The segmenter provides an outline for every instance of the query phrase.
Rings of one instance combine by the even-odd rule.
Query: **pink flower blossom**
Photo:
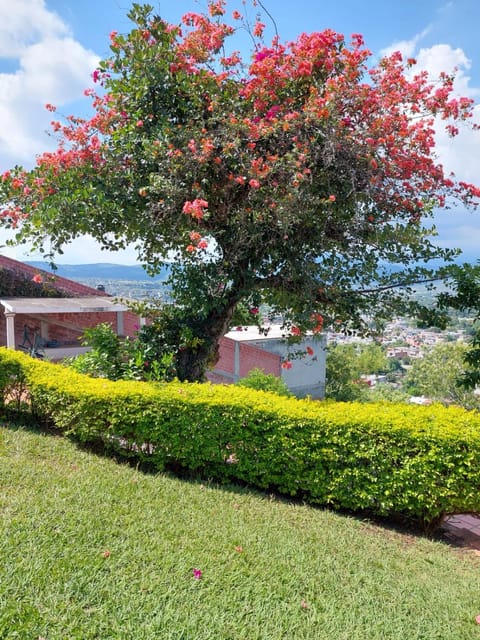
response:
[[[260,187],[260,183],[259,181],[255,179],[251,179],[249,182],[250,187],[254,188],[258,188]]]
[[[261,50],[263,51],[259,51],[255,56],[255,62],[260,62],[271,55],[271,51],[267,50]]]
[[[292,368],[292,364],[291,361],[283,361],[281,367],[284,369],[288,370]]]
[[[265,29],[265,24],[260,22],[261,21],[257,21],[255,24],[253,31],[253,35],[257,37],[262,37],[264,29]]]
[[[194,568],[192,571],[194,579],[199,580],[200,580],[202,576],[202,572],[200,569]]]
[[[204,214],[204,209],[208,207],[208,202],[203,199],[198,198],[192,201],[186,201],[182,209],[183,213],[191,215],[194,218],[198,219],[198,220],[202,218]]]
[[[274,118],[278,114],[280,110],[280,106],[276,105],[274,105],[266,112],[265,117],[265,118],[269,120]]]
[[[38,284],[39,284],[43,282],[43,279],[41,275],[40,274],[36,274],[32,277],[32,281]]]

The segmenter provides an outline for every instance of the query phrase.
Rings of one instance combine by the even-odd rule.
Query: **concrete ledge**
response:
[[[51,361],[58,361],[63,360],[66,358],[73,357],[87,352],[91,350],[91,347],[73,346],[60,346],[53,348],[44,348],[43,350],[45,359]]]

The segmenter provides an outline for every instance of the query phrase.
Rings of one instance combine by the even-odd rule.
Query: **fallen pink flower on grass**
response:
[[[243,551],[243,547],[239,545],[240,546],[235,546],[235,551],[239,553],[242,553]]]
[[[480,625],[480,615],[477,615],[475,619],[476,623]]]
[[[202,571],[199,569],[194,568],[192,571],[194,579],[199,580],[201,579],[202,575]]]

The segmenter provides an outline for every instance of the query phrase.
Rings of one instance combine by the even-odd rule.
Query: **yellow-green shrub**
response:
[[[148,459],[161,469],[172,463],[219,480],[239,480],[261,488],[273,489],[289,495],[298,495],[313,503],[386,515],[402,514],[431,524],[447,513],[480,512],[480,417],[477,413],[439,406],[422,407],[388,404],[371,405],[315,402],[281,397],[240,387],[174,383],[154,384],[89,378],[60,366],[32,359],[21,353],[0,349],[0,367],[19,368],[19,375],[25,378],[34,414],[85,441],[101,440],[126,455],[133,451],[141,458]]]

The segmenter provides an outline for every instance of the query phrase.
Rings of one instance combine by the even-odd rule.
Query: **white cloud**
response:
[[[91,73],[98,62],[98,56],[85,48],[71,36],[69,27],[54,13],[46,9],[44,0],[16,0],[8,3],[4,0],[0,0],[0,60],[8,58],[15,61],[16,68],[12,71],[0,73],[0,171],[8,168],[13,164],[32,165],[36,155],[53,144],[45,134],[53,115],[45,110],[45,102],[53,103],[60,108],[81,97],[84,88],[91,84]]]
[[[430,27],[426,27],[424,30],[417,34],[410,40],[404,40],[395,42],[391,45],[385,48],[380,51],[380,56],[383,57],[388,56],[395,52],[399,51],[404,58],[409,58],[413,56],[419,43],[430,31]]]
[[[52,37],[65,36],[70,33],[70,29],[56,14],[46,9],[44,0],[15,0],[11,1],[4,0],[0,1],[0,57],[7,58],[17,58],[22,54],[26,47],[38,41]]]
[[[436,127],[436,151],[440,160],[447,172],[453,171],[459,179],[475,183],[480,181],[480,132],[472,130],[468,124],[459,126],[460,133],[456,138],[451,138],[444,129],[445,123],[437,118]],[[472,81],[468,72],[471,66],[470,61],[463,50],[459,48],[454,48],[447,44],[437,44],[429,48],[421,48],[416,56],[417,62],[415,70],[427,70],[432,81],[437,81],[442,71],[455,74],[454,91],[455,96],[464,96],[476,100],[480,95],[480,88],[472,85]],[[476,105],[473,118],[480,123],[480,105]]]
[[[106,251],[102,250],[96,241],[89,236],[84,236],[73,241],[65,247],[65,253],[55,257],[55,262],[59,264],[85,264],[106,262],[129,265],[136,264],[138,261],[137,253],[133,246],[120,251]],[[14,233],[0,228],[0,254],[20,261],[39,260],[45,260],[41,253],[31,251],[28,245],[4,246],[4,243],[8,240],[14,239]],[[45,246],[48,248],[48,242]]]
[[[55,13],[47,9],[44,0],[0,0],[0,69],[3,59],[5,71],[0,74],[0,173],[18,163],[28,167],[33,166],[36,155],[55,146],[55,140],[47,135],[53,115],[56,120],[60,117],[45,110],[45,103],[55,104],[61,114],[72,103],[83,96],[84,89],[91,85],[91,73],[98,64],[99,56],[92,51],[86,49],[73,37],[70,27]],[[109,254],[101,251],[91,238],[83,238],[73,242],[60,262],[86,262],[113,261],[131,264],[137,260],[133,250]],[[29,253],[25,245],[15,248],[5,248],[1,247],[12,234],[0,228],[0,249],[3,254],[20,259],[35,259],[40,258]]]
[[[412,75],[426,69],[432,82],[438,81],[441,72],[455,74],[454,89],[454,96],[465,96],[477,101],[480,95],[480,88],[474,85],[470,74],[471,62],[464,50],[444,43],[435,44],[430,47],[417,47],[431,29],[427,28],[410,40],[397,42],[381,51],[381,55],[387,55],[399,50],[405,58],[410,57],[417,59],[417,63],[411,70]],[[467,124],[457,125],[460,131],[457,137],[451,138],[445,130],[445,122],[438,117],[435,122],[436,134],[436,143],[435,152],[446,173],[454,172],[457,179],[480,185],[480,131],[475,131]],[[472,254],[480,245],[480,219],[477,213],[466,212],[462,207],[456,210],[443,212],[436,215],[436,219],[439,233],[438,243],[443,246],[457,246]],[[474,121],[480,122],[480,104],[474,108]]]
[[[79,97],[86,85],[90,83],[90,76],[98,61],[98,57],[92,52],[85,50],[80,44],[70,37],[62,38],[51,38],[47,39],[28,47],[21,59],[21,63],[24,83],[28,86],[30,100],[43,104],[49,101],[55,104],[64,104]]]

